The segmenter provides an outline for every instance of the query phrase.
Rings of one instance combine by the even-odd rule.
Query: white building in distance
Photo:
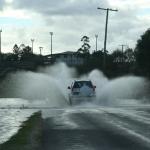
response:
[[[70,66],[83,65],[85,60],[83,56],[80,55],[76,52],[67,51],[67,52],[60,53],[54,54],[53,53],[53,57],[55,61],[56,62],[63,62]]]

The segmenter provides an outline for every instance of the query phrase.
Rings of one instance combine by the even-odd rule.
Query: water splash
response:
[[[28,71],[17,72],[9,75],[7,77],[0,85],[0,97],[20,98],[27,99],[30,104],[54,106],[68,106],[68,93],[67,86],[71,84],[71,83],[77,76],[76,69],[67,67],[65,64],[61,63],[53,66],[52,67],[40,68],[38,72],[36,73]],[[79,77],[79,79],[86,79],[91,80],[97,88],[96,89],[97,97],[95,102],[100,105],[119,105],[124,103],[128,100],[141,98],[141,99],[145,96],[145,92],[148,86],[147,82],[144,78],[129,76],[118,78],[111,80],[104,76],[102,72],[97,70],[94,70],[88,74]]]

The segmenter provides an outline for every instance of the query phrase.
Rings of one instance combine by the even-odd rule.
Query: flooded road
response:
[[[6,141],[13,135],[17,133],[21,126],[23,121],[27,120],[27,118],[31,116],[36,110],[33,110],[29,109],[31,110],[15,109],[0,109],[0,144]]]
[[[22,123],[28,119],[34,112],[39,111],[35,109],[22,109],[23,106],[28,104],[26,100],[17,98],[0,98],[0,144],[1,144],[7,141],[15,134],[16,134],[21,127]]]
[[[44,126],[42,142],[43,144],[43,149],[46,150],[50,149],[57,150],[98,150],[102,149],[103,150],[146,150],[150,149],[150,106],[134,106],[112,107],[78,107],[68,108],[57,110],[58,116],[55,110],[55,115],[44,120]],[[51,110],[52,114],[54,113],[54,110]]]
[[[32,114],[32,111],[37,111],[42,110],[42,114],[44,119],[42,135],[42,150],[77,150],[100,150],[98,149],[107,150],[125,150],[145,150],[150,149],[150,105],[145,104],[150,102],[149,97],[149,82],[145,78],[133,76],[126,76],[113,79],[109,79],[100,71],[96,69],[86,74],[79,77],[75,68],[70,68],[62,62],[49,67],[39,69],[37,72],[23,71],[19,71],[11,74],[2,81],[0,85],[0,108],[4,107],[11,108],[19,107],[18,110],[9,109],[0,111],[0,142],[2,143],[7,140],[18,131],[22,122],[28,118],[25,118]],[[69,107],[68,95],[72,92],[66,87],[71,86],[72,82],[77,79],[82,81],[89,80],[96,86],[95,93],[96,91],[96,100],[88,104],[82,104],[78,106]]]

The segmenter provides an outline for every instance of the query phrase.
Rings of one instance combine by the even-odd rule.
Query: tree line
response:
[[[31,70],[33,71],[37,69],[39,67],[37,66],[43,65],[44,61],[44,59],[41,55],[37,55],[32,52],[32,48],[30,46],[23,44],[19,45],[15,44],[12,49],[12,53],[1,53],[0,56],[0,78],[5,76],[7,73],[18,70]]]
[[[136,49],[128,48],[124,51],[117,49],[112,52],[113,53],[106,52],[106,65],[104,69],[104,64],[103,59],[104,55],[104,51],[103,50],[93,51],[91,55],[90,52],[90,47],[91,47],[89,43],[90,43],[89,37],[85,36],[82,37],[81,41],[83,42],[81,48],[78,49],[77,52],[78,53],[83,56],[86,57],[86,61],[84,65],[78,67],[79,72],[83,73],[84,72],[88,72],[92,70],[93,69],[98,69],[102,70],[105,74],[111,77],[119,76],[123,75],[132,74],[143,76],[150,77],[150,29],[147,29],[140,37],[137,41],[135,48]]]
[[[135,48],[136,49],[128,48],[124,51],[117,49],[112,52],[113,53],[106,52],[106,64],[105,69],[103,64],[104,64],[103,60],[104,56],[104,51],[102,50],[93,51],[90,55],[90,38],[87,36],[83,36],[81,39],[82,44],[80,48],[77,50],[76,54],[85,59],[85,63],[83,65],[77,66],[76,67],[79,73],[81,74],[89,72],[94,69],[98,69],[103,71],[107,76],[111,77],[122,76],[120,75],[134,74],[143,76],[150,77],[150,29],[147,29],[140,37],[137,41]],[[12,49],[12,53],[2,54],[0,56],[0,72],[7,68],[20,69],[34,70],[36,68],[40,65],[45,65],[45,57],[41,55],[39,55],[33,54],[32,48],[23,44],[19,45],[15,44]]]

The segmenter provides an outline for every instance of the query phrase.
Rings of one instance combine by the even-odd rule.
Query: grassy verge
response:
[[[16,134],[10,138],[10,140],[0,145],[0,150],[36,150],[34,149],[38,150],[40,149],[41,143],[42,126],[42,121],[41,112],[36,112],[30,117],[29,118],[27,121],[23,122],[23,123],[17,134]]]

